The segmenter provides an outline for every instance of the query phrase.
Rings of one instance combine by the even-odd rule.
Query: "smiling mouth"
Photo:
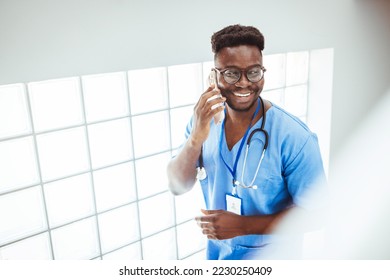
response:
[[[234,95],[238,97],[248,97],[251,93],[250,92],[246,93],[235,93],[233,92]]]

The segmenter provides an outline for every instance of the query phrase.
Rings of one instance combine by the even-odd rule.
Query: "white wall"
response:
[[[257,26],[266,36],[266,54],[290,51],[325,48],[334,48],[334,68],[331,155],[337,152],[344,140],[357,125],[388,86],[390,62],[388,51],[390,45],[388,23],[375,12],[383,12],[383,8],[376,10],[368,3],[377,2],[389,2],[385,0],[327,0],[242,0],[238,1],[226,0],[168,0],[162,1],[138,0],[0,0],[0,84],[31,81],[70,76],[203,61],[211,59],[210,37],[213,32],[229,24],[238,23]]]
[[[212,1],[167,0],[163,1],[140,0],[0,0],[0,23],[1,53],[0,84],[25,81],[38,80],[55,77],[150,67],[158,65],[168,65],[207,60],[211,58],[210,43],[211,34],[226,25],[234,23],[251,24],[258,26],[266,36],[266,52],[269,53],[328,46],[332,46],[327,33],[329,26],[322,24],[333,5],[326,5],[325,11],[318,11],[314,1],[249,0],[231,1],[218,0]],[[318,20],[312,24],[313,17]]]

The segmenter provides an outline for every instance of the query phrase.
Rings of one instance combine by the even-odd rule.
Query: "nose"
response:
[[[241,72],[241,76],[240,78],[235,84],[236,87],[245,88],[249,86],[252,82],[248,80],[247,75],[246,77],[246,73]]]

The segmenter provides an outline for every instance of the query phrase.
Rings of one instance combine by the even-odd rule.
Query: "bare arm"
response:
[[[178,155],[169,162],[167,170],[168,174],[169,183],[169,187],[172,193],[176,195],[182,194],[190,190],[193,186],[196,180],[196,166],[197,162],[200,152],[201,148],[201,144],[195,142],[190,137],[185,144],[185,145]]]
[[[202,229],[203,234],[207,236],[210,239],[219,239],[217,240],[227,239],[239,236],[254,234],[270,234],[280,222],[292,209],[287,209],[278,213],[269,215],[242,216],[223,210],[202,210],[204,215],[195,218],[198,224]]]
[[[201,210],[204,215],[194,218],[202,229],[202,233],[210,239],[227,239],[239,236],[254,234],[269,234],[277,232],[300,233],[316,230],[323,228],[324,222],[324,214],[325,208],[307,210],[297,206],[293,206],[275,214],[265,215],[242,216],[223,210]],[[291,222],[291,221],[295,222],[293,228]]]
[[[167,169],[169,183],[169,187],[172,193],[176,195],[182,194],[192,189],[193,186],[196,180],[196,167],[203,142],[207,139],[210,129],[210,123],[213,116],[223,110],[223,106],[211,109],[212,106],[225,101],[225,98],[218,98],[208,102],[208,100],[211,96],[220,94],[220,91],[211,85],[201,96],[194,109],[193,126],[191,133],[184,146],[175,158],[172,159],[169,163]]]

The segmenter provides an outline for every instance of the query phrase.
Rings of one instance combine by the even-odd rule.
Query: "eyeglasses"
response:
[[[250,82],[254,83],[258,82],[264,77],[264,73],[266,70],[263,66],[257,65],[248,69],[242,70],[238,68],[232,67],[227,68],[223,70],[222,70],[215,68],[214,69],[220,73],[228,84],[234,84],[238,82],[241,78],[243,72],[245,75]]]

